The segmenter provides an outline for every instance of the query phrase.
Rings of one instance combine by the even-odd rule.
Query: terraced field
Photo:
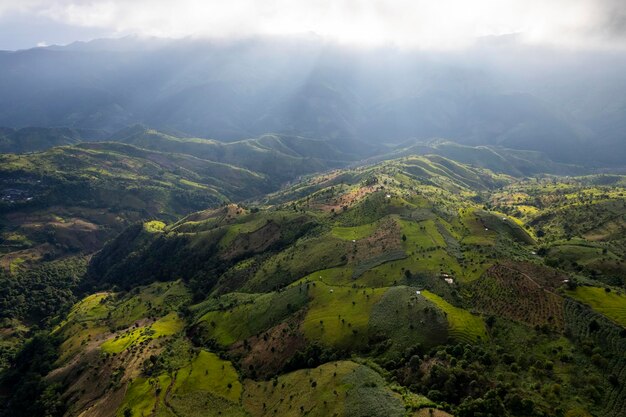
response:
[[[564,325],[564,315],[563,311],[564,299],[552,289],[541,284],[542,278],[536,278],[524,272],[516,269],[514,264],[499,264],[489,269],[487,273],[477,280],[472,282],[469,287],[472,294],[472,303],[475,308],[484,313],[519,321],[532,326],[538,326],[545,325],[562,330]],[[563,283],[558,281],[557,285]]]
[[[574,336],[583,341],[589,340],[599,347],[602,357],[608,358],[604,365],[604,373],[605,379],[598,388],[603,392],[601,405],[602,405],[601,415],[609,417],[623,416],[626,411],[626,387],[622,382],[626,376],[626,361],[622,355],[626,347],[626,340],[623,336],[624,328],[617,325],[608,319],[589,308],[572,300],[567,300],[565,306],[565,317],[568,327]]]

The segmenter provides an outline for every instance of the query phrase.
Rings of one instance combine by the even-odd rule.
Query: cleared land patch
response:
[[[376,230],[377,224],[375,223],[370,223],[359,226],[349,227],[343,227],[339,226],[333,227],[331,232],[333,236],[341,239],[348,240],[355,240],[362,239],[372,234]]]

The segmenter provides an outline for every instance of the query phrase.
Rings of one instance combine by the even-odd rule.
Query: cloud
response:
[[[604,14],[606,18],[601,27],[605,29],[609,37],[617,37],[622,39],[626,38],[626,3],[622,0],[605,0]]]
[[[431,49],[461,48],[473,44],[477,38],[515,34],[521,42],[579,48],[613,48],[626,46],[626,0],[357,0],[132,0],[0,0],[0,15],[12,12],[48,18],[72,26],[100,28],[118,34],[134,34],[169,37],[199,36],[222,37],[261,35],[284,35],[311,33],[342,42],[373,45],[391,43],[396,45]]]

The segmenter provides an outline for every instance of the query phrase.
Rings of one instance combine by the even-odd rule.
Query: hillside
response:
[[[277,135],[265,135],[258,138],[229,143],[205,139],[177,137],[135,125],[108,136],[110,142],[85,142],[88,133],[72,129],[33,128],[16,130],[6,129],[1,132],[10,140],[3,142],[12,154],[0,154],[0,268],[11,271],[21,264],[41,260],[45,252],[46,260],[69,254],[89,254],[100,248],[105,241],[116,235],[133,222],[149,219],[172,221],[190,212],[228,202],[245,200],[277,189],[283,184],[301,176],[345,165],[357,157],[340,151],[327,141]],[[29,152],[40,148],[45,150],[39,153]],[[53,147],[67,144],[74,146]]]
[[[119,132],[111,138],[120,142],[134,145],[143,148],[166,152],[182,153],[205,159],[231,164],[264,174],[277,186],[287,181],[292,180],[301,175],[314,173],[333,168],[345,166],[348,162],[357,160],[360,153],[356,151],[349,153],[342,152],[332,143],[327,140],[316,140],[295,136],[277,135],[267,134],[256,138],[226,143],[214,140],[195,138],[183,138],[165,134],[151,129],[137,127],[126,131]]]
[[[93,256],[74,283],[83,298],[67,311],[60,311],[47,330],[35,336],[15,356],[2,378],[6,400],[2,416],[40,415],[44,410],[54,416],[158,416],[237,415],[458,416],[622,416],[626,406],[623,359],[626,301],[624,282],[623,208],[626,179],[616,175],[520,179],[435,155],[412,156],[316,174],[245,204],[230,203],[164,222],[148,221],[130,226]],[[116,144],[85,144],[69,149],[95,157],[101,152],[124,152],[144,161],[157,155],[181,158],[191,172],[194,159]],[[571,263],[567,250],[571,247],[589,252],[588,262]],[[125,159],[139,176],[147,167]],[[235,168],[218,165],[219,169],[240,173]],[[67,148],[57,148],[49,153],[64,153]],[[35,154],[51,165],[45,154]],[[26,316],[42,313],[28,310]]]
[[[516,177],[530,176],[540,174],[569,175],[581,175],[587,172],[582,166],[570,165],[555,162],[542,153],[533,151],[506,148],[499,146],[468,146],[441,139],[435,139],[427,141],[409,141],[398,146],[390,152],[374,158],[376,160],[381,160],[413,155],[426,155],[433,154],[445,157],[464,164],[488,169],[492,171],[506,174]]]
[[[626,265],[623,255],[626,249],[625,233],[626,227],[626,194],[624,190],[624,176],[598,175],[563,179],[551,178],[521,182],[510,186],[492,196],[491,202],[496,209],[515,216],[533,227],[544,242],[540,250],[550,265],[564,269],[572,273],[590,277],[610,285],[623,286],[626,275]]]
[[[85,143],[70,147],[60,147],[41,153],[22,155],[0,154],[0,219],[2,242],[1,268],[9,270],[21,263],[46,257],[50,259],[67,254],[90,253],[100,248],[105,241],[119,233],[128,225],[139,220],[156,218],[172,220],[191,212],[209,206],[216,206],[232,199],[239,199],[259,194],[269,190],[268,181],[263,175],[229,165],[180,154],[167,154],[114,143]]]

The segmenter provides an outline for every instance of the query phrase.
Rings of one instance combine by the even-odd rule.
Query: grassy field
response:
[[[331,234],[335,237],[345,240],[358,240],[366,237],[370,235],[374,232],[377,227],[377,223],[370,223],[352,227],[346,227],[336,226],[332,228]]]
[[[302,327],[306,338],[310,340],[318,340],[326,345],[343,348],[362,346],[367,340],[368,322],[373,307],[387,290],[386,288],[368,289],[358,289],[347,287],[334,287],[321,282],[308,283],[311,300]]]
[[[148,416],[152,415],[153,410],[158,409],[162,405],[167,388],[171,382],[171,376],[164,374],[154,378],[147,378],[141,377],[134,380],[127,389],[122,405],[117,410],[116,417],[126,417],[129,409],[132,416]]]
[[[423,291],[422,294],[425,298],[434,303],[439,308],[446,313],[446,317],[448,321],[451,336],[462,342],[473,343],[481,340],[486,342],[487,338],[486,328],[483,320],[478,316],[473,315],[469,311],[453,306],[439,296],[428,291]]]
[[[248,221],[232,225],[227,228],[227,231],[219,242],[219,246],[222,248],[227,248],[240,233],[249,233],[254,231],[258,229],[263,226],[267,222],[267,218],[262,217],[258,216],[259,217],[253,218]]]
[[[418,344],[428,348],[446,342],[448,335],[448,323],[442,312],[429,300],[416,294],[416,288],[400,286],[390,288],[384,293],[379,302],[374,305],[369,320],[369,334],[387,338],[393,343],[390,349],[398,353],[404,353],[405,349]]]
[[[155,283],[141,289],[134,294],[132,293],[109,306],[110,313],[107,322],[112,328],[126,328],[138,320],[148,316],[159,317],[184,304],[188,303],[191,296],[189,291],[181,281],[176,281],[165,283]]]
[[[271,289],[288,285],[297,280],[315,271],[346,264],[343,258],[348,251],[348,245],[353,245],[341,239],[328,236],[317,237],[301,241],[268,259],[244,288],[251,292]]]
[[[230,362],[222,360],[215,354],[201,349],[191,360],[188,364],[170,374],[164,373],[155,377],[140,377],[133,380],[126,391],[122,403],[118,409],[116,415],[122,417],[130,410],[132,416],[185,416],[194,417],[198,415],[243,415],[239,406],[242,389],[237,373]],[[202,411],[210,402],[212,409]]]
[[[417,223],[404,220],[399,220],[402,229],[402,233],[407,237],[404,245],[407,250],[416,249],[416,248],[421,250],[441,247],[445,247],[445,242],[443,238],[436,228],[434,221],[428,220]]]
[[[145,230],[150,233],[157,233],[163,231],[166,225],[164,222],[156,220],[152,220],[144,223],[144,230]]]
[[[175,311],[149,325],[137,328],[133,330],[129,330],[121,334],[116,335],[115,338],[108,340],[101,345],[101,349],[105,352],[110,353],[119,353],[127,349],[132,346],[137,345],[150,340],[173,335],[179,332],[183,329],[184,323]]]
[[[183,321],[175,311],[183,304],[189,302],[190,293],[181,281],[165,283],[155,283],[124,295],[104,292],[93,294],[80,301],[72,308],[66,319],[55,328],[52,332],[65,338],[60,348],[61,356],[58,362],[62,363],[80,351],[87,343],[104,337],[109,338],[99,346],[107,353],[118,353],[141,342],[177,334],[183,327]],[[139,326],[139,322],[147,320],[151,323]],[[139,327],[132,327],[137,323]]]
[[[77,322],[90,321],[104,317],[109,311],[104,301],[111,294],[106,292],[99,293],[96,293],[86,297],[78,303],[72,308],[65,321],[58,326],[60,329],[66,322]]]
[[[382,377],[368,367],[349,361],[327,363],[317,368],[301,370],[280,376],[273,382],[258,382],[247,380],[245,384],[244,407],[253,416],[279,416],[294,417],[303,415],[321,417],[340,415],[348,417],[371,416],[401,417],[405,415],[405,408],[399,395],[394,393],[387,387]]]
[[[250,301],[226,310],[216,310],[207,312],[198,321],[203,324],[204,333],[208,337],[213,338],[220,344],[224,346],[230,345],[236,341],[245,339],[257,333],[267,329],[277,324],[282,320],[298,310],[307,302],[307,293],[306,288],[298,286],[283,291],[258,295]]]
[[[299,285],[303,283],[314,281],[320,281],[328,285],[333,286],[335,285],[340,286],[349,285],[353,283],[352,275],[354,270],[350,267],[338,267],[336,268],[330,268],[314,272],[295,282],[291,286]]]
[[[603,288],[584,286],[579,286],[573,291],[568,291],[567,294],[580,301],[588,305],[598,312],[613,320],[622,326],[626,326],[626,295],[612,291],[608,292]]]
[[[242,393],[242,385],[239,380],[237,372],[230,362],[222,360],[215,354],[202,349],[188,366],[182,368],[176,372],[176,379],[173,389],[174,394],[180,396],[191,393],[195,391],[203,391],[223,398],[234,403],[238,403]]]
[[[467,230],[467,232],[463,239],[463,243],[477,245],[494,245],[497,237],[497,231],[489,229],[481,220],[477,210],[473,209],[469,210],[463,210],[460,214],[460,219],[463,225]]]

